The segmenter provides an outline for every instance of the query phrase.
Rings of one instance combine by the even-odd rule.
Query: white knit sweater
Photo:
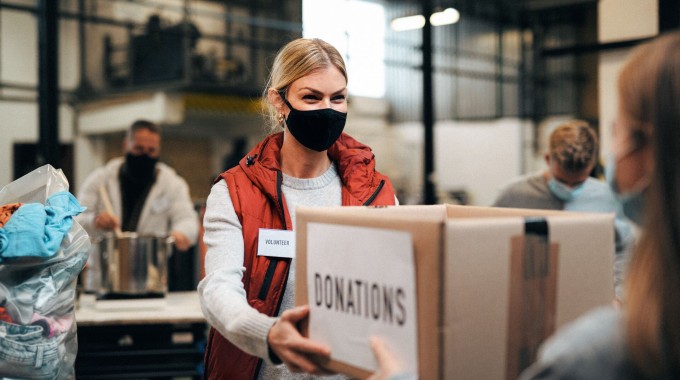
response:
[[[268,355],[267,334],[276,319],[260,313],[247,303],[242,277],[245,271],[244,262],[244,245],[241,225],[235,212],[225,180],[220,181],[213,186],[209,195],[204,220],[205,235],[204,240],[207,247],[205,262],[206,277],[199,283],[198,287],[203,313],[210,324],[232,343],[245,352],[265,360],[259,374],[259,379],[303,379],[314,378],[309,375],[290,373],[285,366],[272,364]],[[293,226],[295,226],[295,210],[297,206],[307,206],[312,207],[341,205],[341,182],[335,167],[331,165],[329,169],[319,177],[308,179],[301,179],[283,175],[282,191],[287,204]],[[295,273],[295,259],[293,259],[279,314],[294,306]]]

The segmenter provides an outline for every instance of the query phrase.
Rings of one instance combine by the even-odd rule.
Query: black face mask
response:
[[[291,111],[286,119],[286,126],[294,137],[304,146],[310,149],[320,152],[327,150],[334,144],[341,134],[344,128],[347,114],[328,108],[313,110],[302,111],[294,109],[286,99],[283,92],[280,92],[281,97]]]
[[[130,153],[126,153],[125,160],[124,173],[134,179],[141,180],[152,179],[158,158],[153,158],[145,154],[139,155],[134,155]]]

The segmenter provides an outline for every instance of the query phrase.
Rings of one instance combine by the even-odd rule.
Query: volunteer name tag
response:
[[[258,256],[293,258],[295,257],[295,231],[270,229],[259,228],[258,247]]]

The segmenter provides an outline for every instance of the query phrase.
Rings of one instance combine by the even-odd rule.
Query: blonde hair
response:
[[[347,75],[344,60],[338,51],[330,44],[320,39],[307,39],[299,38],[288,43],[279,51],[272,66],[271,72],[264,89],[262,97],[262,102],[270,133],[274,133],[282,128],[275,107],[269,102],[268,93],[271,88],[279,92],[285,92],[294,81],[315,71],[333,66],[339,70],[347,81]]]
[[[629,129],[634,143],[652,153],[654,162],[650,185],[645,192],[645,205],[642,235],[632,257],[626,281],[626,336],[628,348],[634,363],[646,376],[658,376],[670,371],[677,371],[680,366],[680,303],[676,300],[680,290],[680,194],[677,190],[680,185],[680,150],[680,106],[680,33],[675,32],[656,39],[636,49],[620,73],[618,85],[621,114]]]
[[[579,120],[574,120],[565,123],[559,126],[551,133],[549,143],[549,153],[552,160],[556,161],[561,168],[568,172],[580,172],[584,170],[591,170],[597,161],[598,153],[598,139],[594,130],[589,126],[587,122]]]

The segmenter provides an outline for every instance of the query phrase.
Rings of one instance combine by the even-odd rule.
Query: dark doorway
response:
[[[41,166],[38,162],[37,156],[38,150],[38,144],[34,143],[15,143],[13,146],[13,179],[15,180]],[[62,169],[70,184],[69,191],[75,193],[73,174],[74,168],[73,161],[73,144],[60,144],[59,148],[61,167],[56,169]]]

